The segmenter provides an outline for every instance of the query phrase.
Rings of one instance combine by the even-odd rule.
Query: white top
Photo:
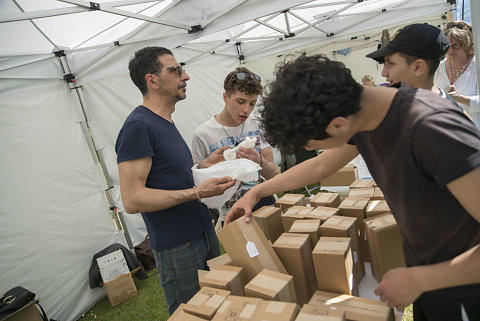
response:
[[[479,94],[477,80],[475,57],[472,57],[470,64],[464,72],[456,81],[453,85],[456,89],[458,93],[464,96],[468,96],[471,98],[469,106],[458,104],[463,107],[472,118],[477,127],[480,127],[480,109]],[[441,61],[434,77],[434,82],[437,87],[441,89],[444,89],[451,84],[446,70],[446,64],[447,58]]]
[[[245,123],[242,132],[242,125],[234,127],[227,127],[223,128],[213,117],[201,125],[194,131],[192,140],[191,149],[193,161],[196,165],[209,156],[214,151],[219,148],[225,146],[229,146],[232,148],[239,143],[245,140],[246,137],[254,137],[257,141],[254,147],[258,153],[262,149],[270,147],[269,143],[264,139],[260,132],[259,121],[257,115],[250,114]],[[255,181],[253,182],[242,182],[241,188],[237,192],[225,205],[220,208],[220,220],[223,221],[227,212],[234,202],[242,196],[245,191],[259,183]]]

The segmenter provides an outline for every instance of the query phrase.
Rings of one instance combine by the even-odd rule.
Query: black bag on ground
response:
[[[17,310],[21,308],[27,304],[35,298],[35,294],[32,292],[20,286],[18,286],[11,289],[4,294],[0,299],[0,320],[6,317]]]
[[[156,263],[153,254],[148,235],[147,235],[144,241],[134,247],[135,254],[139,262],[141,263],[145,270],[148,270],[156,268]]]

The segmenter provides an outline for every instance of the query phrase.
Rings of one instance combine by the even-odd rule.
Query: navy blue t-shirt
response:
[[[157,115],[144,106],[137,106],[127,118],[118,135],[115,148],[117,155],[117,163],[147,157],[152,157],[152,166],[146,182],[146,187],[165,190],[179,190],[192,188],[194,183],[191,169],[193,162],[190,150],[174,124]],[[176,247],[190,241],[212,226],[211,218],[207,207],[196,200],[192,200],[171,208],[155,212],[142,213],[148,232],[152,248],[158,252]]]

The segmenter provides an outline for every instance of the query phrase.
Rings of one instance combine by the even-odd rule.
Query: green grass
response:
[[[168,310],[162,289],[159,282],[159,278],[156,268],[147,272],[148,278],[142,281],[134,277],[135,284],[138,291],[138,295],[131,299],[115,307],[111,307],[107,297],[102,299],[90,310],[84,314],[84,316],[78,320],[85,321],[148,321],[163,321],[168,319],[169,315]]]

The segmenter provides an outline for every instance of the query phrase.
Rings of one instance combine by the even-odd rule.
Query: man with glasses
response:
[[[254,148],[239,147],[236,157],[249,159],[261,166],[260,175],[268,180],[275,175],[275,167],[272,149],[261,135],[258,120],[252,112],[263,89],[260,77],[244,67],[238,67],[227,75],[224,81],[224,88],[223,99],[225,104],[223,110],[195,130],[192,142],[192,153],[194,162],[201,168],[207,166],[203,160],[216,151],[236,146],[248,137],[255,138],[256,142]],[[233,203],[250,188],[256,185],[258,181],[253,182],[242,182],[242,185],[233,198],[220,208],[220,221],[222,225],[226,214]],[[266,205],[271,205],[276,201],[272,195],[263,198],[254,206],[254,210]]]
[[[213,178],[195,187],[191,169],[193,163],[190,151],[171,118],[177,102],[186,98],[186,83],[189,77],[168,49],[159,47],[146,47],[136,52],[129,63],[130,77],[143,95],[143,103],[132,111],[125,121],[118,135],[116,145],[121,194],[124,207],[127,213],[141,213],[146,226],[170,314],[174,312],[180,303],[186,303],[199,289],[197,269],[207,269],[206,261],[220,254],[218,241],[215,234],[208,209],[199,199],[219,195],[235,184],[231,177]],[[221,159],[221,153],[213,153],[204,163],[213,163]]]

